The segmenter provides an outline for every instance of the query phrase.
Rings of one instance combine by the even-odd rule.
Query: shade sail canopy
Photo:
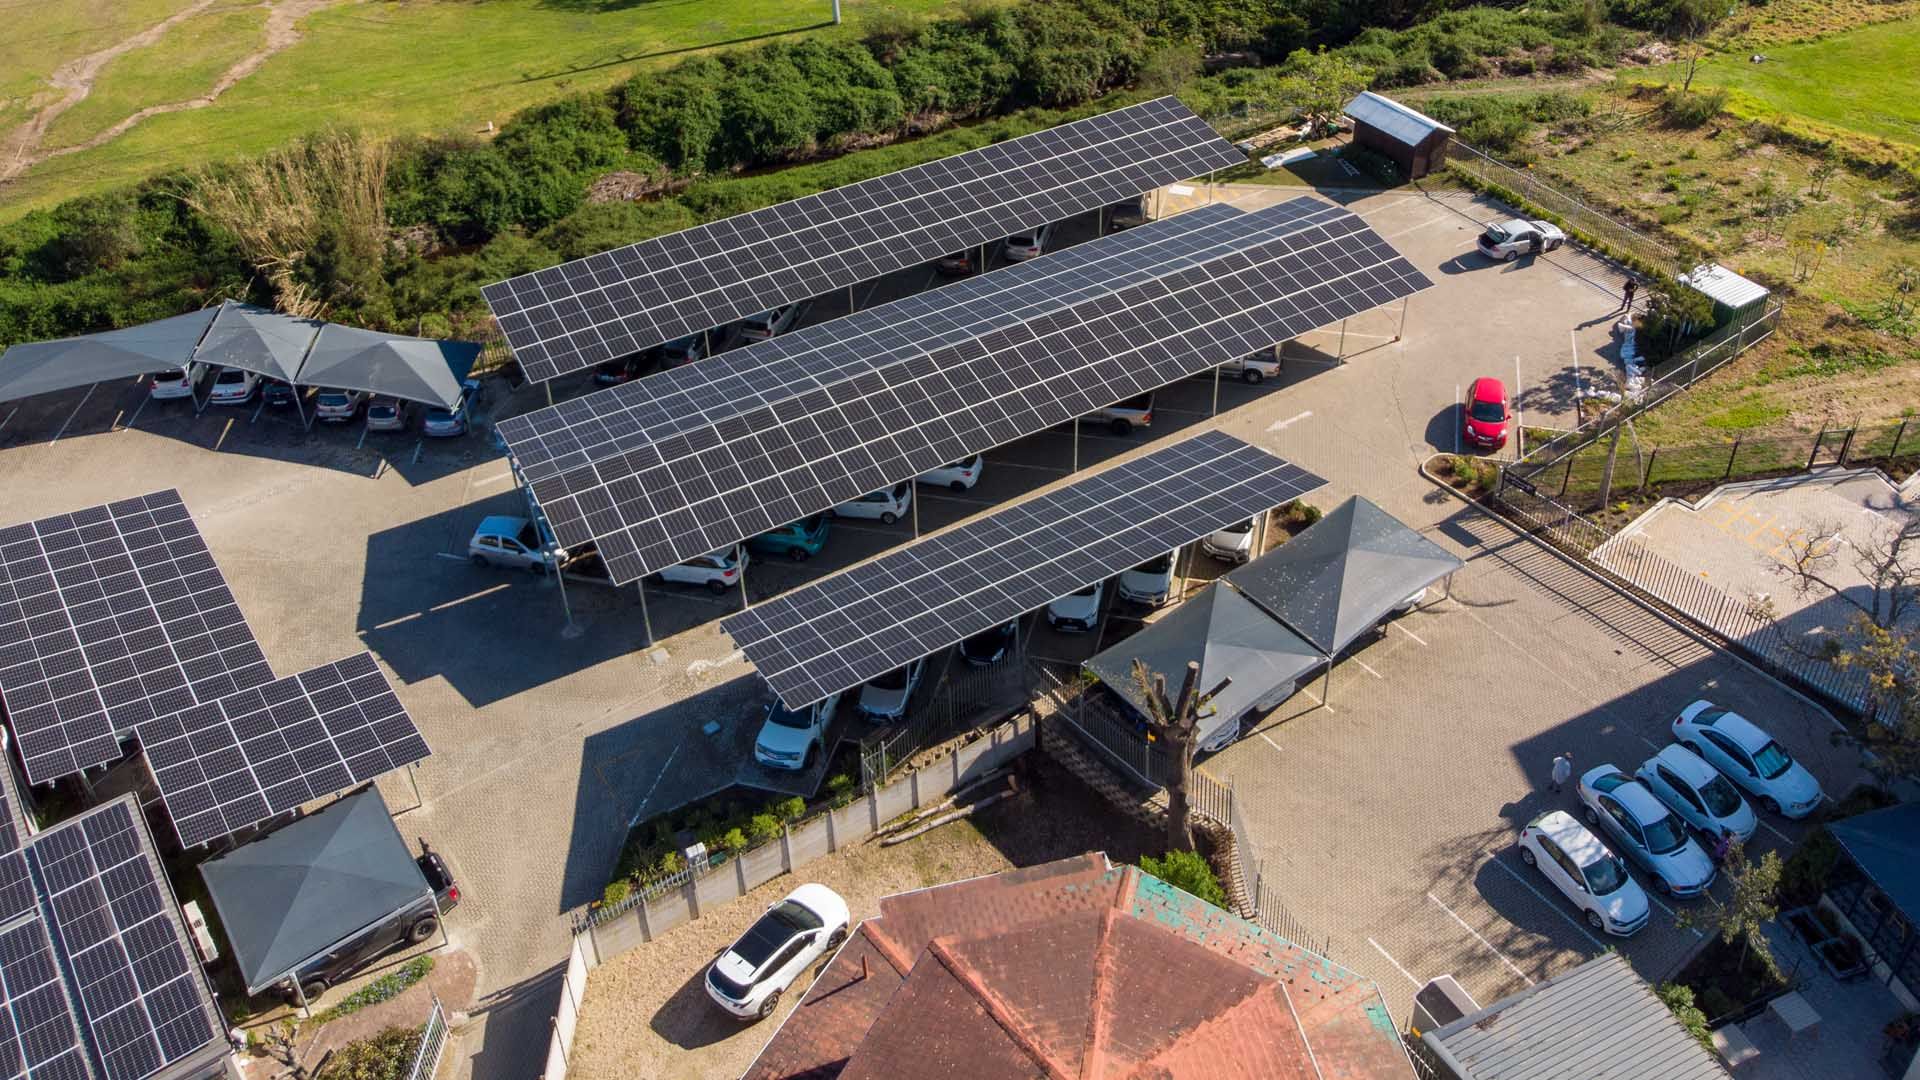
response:
[[[324,323],[316,320],[302,319],[254,306],[226,300],[218,310],[218,315],[194,356],[196,362],[254,372],[266,377],[289,383],[294,383],[308,350]]]
[[[1335,655],[1413,595],[1461,567],[1463,562],[1366,499],[1354,497],[1270,553],[1229,573],[1224,579],[1328,655]]]
[[[201,871],[250,993],[257,993],[337,943],[430,895],[429,886],[396,828],[377,789],[368,788],[201,866]]]
[[[1827,828],[1857,866],[1910,920],[1920,918],[1920,804],[1908,804],[1878,810],[1833,823]]]
[[[477,343],[396,336],[328,323],[321,329],[297,376],[302,385],[364,391],[453,409],[462,395],[461,385],[482,348]]]
[[[208,308],[140,325],[60,340],[18,344],[0,354],[0,402],[186,366],[220,309]]]
[[[1215,583],[1127,639],[1089,659],[1084,665],[1144,716],[1151,715],[1131,672],[1135,658],[1166,679],[1168,697],[1177,696],[1188,661],[1200,662],[1199,690],[1204,693],[1228,676],[1233,682],[1212,702],[1212,714],[1202,717],[1196,744],[1209,745],[1265,697],[1288,686],[1325,661],[1324,654],[1236,592]]]

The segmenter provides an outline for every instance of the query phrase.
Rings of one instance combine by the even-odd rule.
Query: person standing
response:
[[[1565,783],[1570,779],[1573,755],[1569,752],[1564,752],[1553,759],[1551,767],[1551,789],[1553,793],[1558,794]]]
[[[1634,278],[1628,277],[1623,288],[1622,310],[1630,312],[1634,301],[1637,289],[1637,283]]]

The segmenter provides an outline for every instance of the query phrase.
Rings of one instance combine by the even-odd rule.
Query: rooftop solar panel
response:
[[[1245,157],[1172,97],[1165,97],[499,282],[482,291],[525,374],[540,381],[958,251],[1211,171],[1245,163]]]
[[[21,841],[24,833],[24,823],[9,789],[0,786],[0,924],[33,909],[35,902]]]
[[[1321,478],[1222,432],[1211,431],[1081,479],[1061,488],[901,548],[876,559],[723,619],[722,624],[785,704],[794,709],[843,691],[1217,530],[1306,494],[1325,483]]]
[[[615,581],[623,583],[926,471],[1430,286],[1430,282],[1351,212],[1306,197],[1248,213],[1216,205],[943,288],[503,422],[498,426],[563,546],[595,543]]]
[[[118,735],[141,722],[270,681],[273,673],[177,492],[167,491],[0,529],[0,691],[31,783],[41,783],[119,758]]]
[[[51,911],[57,951],[66,958],[68,973],[105,1080],[140,1080],[203,1049],[218,1036],[203,979],[191,959],[171,895],[130,795],[38,834],[29,848]]]
[[[138,736],[183,846],[213,841],[280,813],[425,758],[431,751],[369,652],[140,725]]]
[[[0,1076],[13,1080],[90,1080],[91,1075],[75,1019],[44,924],[37,914],[0,930]]]

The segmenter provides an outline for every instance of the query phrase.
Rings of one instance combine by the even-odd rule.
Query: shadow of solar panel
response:
[[[40,833],[27,851],[37,869],[52,918],[56,955],[64,956],[68,977],[105,1080],[139,1080],[202,1049],[218,1036],[199,974],[189,956],[183,930],[173,912],[173,902],[130,797],[125,797]]]
[[[118,735],[141,722],[269,681],[272,676],[263,654],[177,492],[167,491],[0,529],[0,688],[30,781],[38,784],[121,757]]]
[[[140,725],[136,732],[183,847],[210,842],[309,802],[426,758],[429,748],[370,653],[364,653]]]
[[[723,619],[722,624],[782,700],[795,709],[859,684],[1199,538],[1302,496],[1323,485],[1322,478],[1224,433],[1212,430],[884,555],[877,559]]]
[[[624,583],[993,446],[999,445],[1375,306],[1370,289],[1402,297],[1432,284],[1348,210],[1304,197],[1249,213],[1215,205],[927,293],[500,423],[500,430],[563,546],[596,545],[615,582]]]
[[[490,285],[481,291],[522,368],[534,380],[546,379],[1007,236],[1020,229],[1127,199],[1167,183],[1246,163],[1244,156],[1172,97],[1165,97],[557,266]]]

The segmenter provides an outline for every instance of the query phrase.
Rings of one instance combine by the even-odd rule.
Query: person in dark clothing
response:
[[[1628,278],[1625,283],[1623,291],[1623,297],[1620,310],[1627,311],[1631,310],[1637,289],[1637,284],[1634,279]]]

